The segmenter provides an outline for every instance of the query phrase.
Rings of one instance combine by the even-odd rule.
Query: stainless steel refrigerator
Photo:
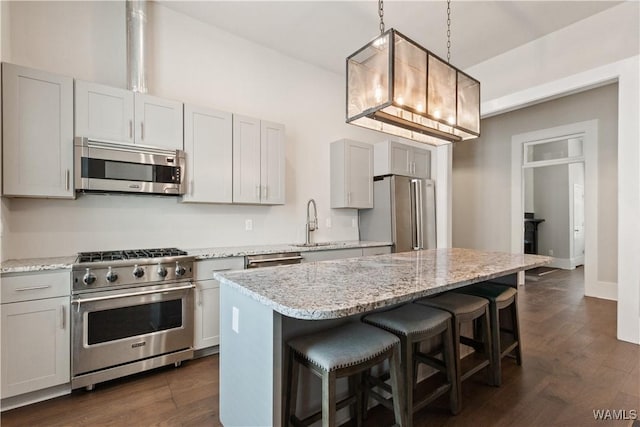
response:
[[[374,178],[374,209],[359,209],[359,218],[360,236],[361,240],[380,241],[393,241],[393,251],[398,252],[434,248],[436,247],[435,204],[435,183],[431,180],[413,178],[396,175],[390,175]]]

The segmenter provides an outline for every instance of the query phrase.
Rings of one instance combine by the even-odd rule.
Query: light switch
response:
[[[245,230],[247,231],[251,231],[253,228],[253,223],[251,219],[246,219],[245,222]]]

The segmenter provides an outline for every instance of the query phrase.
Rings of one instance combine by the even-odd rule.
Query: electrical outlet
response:
[[[245,222],[245,230],[248,231],[252,231],[253,227],[253,223],[251,219],[246,219]]]
[[[236,306],[232,307],[232,330],[237,333],[239,333],[239,310]]]
[[[549,249],[548,252],[549,256],[553,256],[554,254],[554,253],[553,249]]]
[[[327,217],[325,222],[326,224],[326,228],[331,228],[332,226],[332,222],[331,217]]]

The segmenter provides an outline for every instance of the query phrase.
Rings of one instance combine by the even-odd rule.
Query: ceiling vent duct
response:
[[[147,2],[142,0],[126,0],[126,7],[127,31],[127,58],[128,88],[134,92],[147,93],[148,90],[146,82],[145,65],[145,32],[147,17]]]

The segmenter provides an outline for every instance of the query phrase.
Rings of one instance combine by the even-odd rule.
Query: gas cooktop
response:
[[[117,250],[113,251],[85,252],[79,252],[76,263],[88,263],[106,261],[135,260],[133,259],[150,258],[170,257],[181,256],[186,256],[188,252],[175,248],[156,248],[152,249]]]

